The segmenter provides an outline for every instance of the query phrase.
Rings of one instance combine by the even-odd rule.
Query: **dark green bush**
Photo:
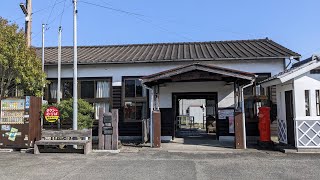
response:
[[[93,117],[94,111],[93,106],[86,101],[82,99],[78,99],[78,129],[87,129],[92,128],[93,124]],[[73,117],[73,99],[67,99],[69,100],[64,100],[59,103],[61,104],[44,105],[43,108],[42,112],[44,112],[48,106],[54,106],[58,108],[60,112],[60,119],[62,123],[66,121],[72,121]]]

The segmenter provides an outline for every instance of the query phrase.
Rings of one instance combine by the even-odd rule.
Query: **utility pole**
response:
[[[77,0],[73,0],[74,7],[73,11],[73,15],[74,19],[73,20],[74,30],[73,34],[74,46],[74,53],[73,72],[73,130],[77,130],[78,122],[77,123],[78,119],[78,100],[77,89],[78,91],[77,84]]]
[[[59,26],[58,35],[58,76],[57,93],[57,103],[60,104],[61,94],[61,42],[62,30],[61,26]],[[62,128],[61,127],[60,117],[58,120],[58,129]]]
[[[31,33],[32,17],[32,0],[26,0],[26,6],[22,3],[20,3],[20,7],[25,15],[25,34],[27,46],[30,47],[31,45]]]

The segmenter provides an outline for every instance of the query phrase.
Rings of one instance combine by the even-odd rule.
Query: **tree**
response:
[[[37,58],[36,53],[34,48],[27,47],[24,32],[15,24],[11,24],[6,20],[0,17],[0,98],[8,96],[8,94],[16,89],[16,88],[22,91],[27,95],[42,96],[42,89],[46,83],[46,78],[45,74],[42,70],[41,60]]]

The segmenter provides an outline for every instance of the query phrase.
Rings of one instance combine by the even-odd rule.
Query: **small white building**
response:
[[[294,64],[292,68],[261,82],[262,87],[270,87],[276,85],[277,101],[278,133],[279,141],[282,143],[294,146],[298,149],[311,148],[320,148],[320,57],[316,56],[312,56],[312,57],[298,63]]]

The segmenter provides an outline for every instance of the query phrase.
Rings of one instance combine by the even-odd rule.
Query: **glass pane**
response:
[[[136,120],[141,120],[146,119],[147,115],[147,113],[146,102],[137,102],[136,105]]]
[[[56,82],[51,82],[51,84],[49,86],[50,99],[56,99],[57,97],[57,82],[55,81]]]
[[[305,90],[305,106],[306,116],[310,116],[310,99],[308,98],[310,98],[309,94],[309,90]]]
[[[253,95],[253,87],[255,86],[250,86],[246,88],[243,90],[243,92],[245,96],[249,96]]]
[[[106,112],[110,112],[110,107],[109,103],[94,103],[95,115],[95,119],[99,119],[99,109],[102,108],[103,108],[104,112],[103,110],[104,114]]]
[[[135,120],[136,106],[134,102],[125,102],[124,113],[125,111],[125,120]]]
[[[107,81],[97,81],[96,84],[96,98],[108,98],[110,95],[110,89],[109,82]]]
[[[135,97],[135,80],[125,80],[125,97]]]
[[[81,96],[79,97],[84,98],[94,98],[94,81],[81,81]]]
[[[317,116],[320,116],[320,98],[319,100],[320,96],[320,90],[316,90],[316,106]]]
[[[63,98],[72,98],[73,96],[73,82],[71,81],[65,81],[67,82],[63,82]]]
[[[137,78],[136,83],[136,97],[142,97],[143,95],[143,89],[141,81],[140,82]]]

